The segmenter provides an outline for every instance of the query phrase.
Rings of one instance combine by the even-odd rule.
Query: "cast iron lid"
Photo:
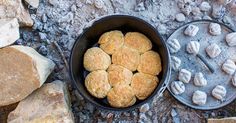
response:
[[[134,109],[151,100],[154,96],[157,97],[164,91],[168,84],[170,72],[169,56],[169,52],[167,47],[165,43],[156,29],[147,22],[139,18],[131,16],[125,15],[112,15],[93,21],[90,25],[85,28],[76,41],[73,46],[71,53],[69,65],[70,67],[70,73],[72,80],[73,84],[83,97],[91,103],[100,108],[110,110],[121,111],[125,111]],[[159,84],[152,94],[146,99],[142,101],[138,99],[134,105],[126,108],[117,108],[111,107],[108,103],[106,98],[102,99],[98,99],[90,95],[86,88],[84,84],[84,80],[89,71],[84,70],[83,63],[83,55],[87,49],[92,47],[97,46],[97,42],[99,38],[102,34],[112,30],[119,30],[123,32],[123,33],[130,32],[134,31],[142,33],[148,37],[152,42],[153,46],[152,50],[156,51],[160,54],[162,61],[162,72],[158,76],[159,80],[160,80]]]
[[[181,64],[180,68],[176,71],[172,69],[171,72],[171,77],[170,82],[168,88],[169,92],[179,101],[184,104],[190,107],[195,109],[206,110],[210,110],[220,108],[232,102],[236,97],[236,87],[233,86],[231,81],[233,76],[227,74],[223,72],[221,67],[225,60],[229,58],[236,58],[236,47],[229,47],[226,42],[225,39],[226,34],[234,32],[231,28],[223,24],[216,21],[208,20],[201,20],[199,21],[194,21],[186,24],[178,28],[167,40],[175,39],[179,40],[180,46],[181,44],[181,49],[176,53],[172,53],[171,56],[175,56],[181,60]],[[185,92],[179,95],[175,95],[172,91],[170,86],[172,82],[178,80],[178,74],[180,69],[187,69],[193,74],[189,83],[184,83],[185,87]],[[186,52],[186,45],[191,41],[198,41],[200,44],[200,49],[199,54],[201,54],[204,58],[215,70],[214,74],[209,70],[207,68],[201,60],[197,57]],[[192,96],[194,91],[199,90],[207,93],[207,101],[205,105],[197,105],[192,102]],[[213,97],[211,93],[213,89],[216,85],[220,85],[225,87],[227,91],[226,96],[222,101],[218,100]],[[214,42],[220,47],[221,51],[220,55],[215,58],[210,58],[206,53],[205,48]],[[194,74],[198,72],[202,72],[208,84],[203,87],[199,87],[195,86],[193,82]],[[216,36],[212,36],[209,32],[208,27],[211,22],[221,24],[221,35]],[[183,33],[186,27],[191,24],[198,26],[199,30],[196,36],[192,37],[187,36]]]

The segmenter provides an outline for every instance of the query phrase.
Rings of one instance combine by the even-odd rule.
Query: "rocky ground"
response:
[[[53,72],[48,81],[59,79],[70,83],[70,80],[67,68],[63,60],[62,56],[59,52],[57,46],[58,46],[62,49],[64,57],[68,60],[72,46],[74,42],[87,23],[102,16],[113,14],[126,14],[139,17],[151,23],[161,34],[164,39],[165,39],[177,28],[187,22],[200,19],[213,19],[224,23],[235,29],[235,23],[234,12],[236,15],[236,6],[234,1],[229,4],[222,2],[230,0],[208,0],[209,4],[201,4],[203,0],[121,0],[45,0],[41,0],[38,9],[35,9],[28,5],[31,17],[34,21],[34,24],[32,28],[20,28],[20,38],[15,43],[30,46],[36,49],[41,54],[53,60],[56,64],[56,68]],[[179,103],[166,91],[160,99],[155,98],[149,103],[144,105],[139,109],[127,112],[118,112],[102,111],[96,108],[81,97],[77,91],[72,87],[70,87],[72,105],[72,109],[76,118],[76,122],[113,122],[169,122],[173,122],[177,123],[182,122],[206,122],[206,119],[210,117],[217,118],[236,115],[235,109],[236,107],[236,101],[223,108],[211,111],[200,111],[189,108]],[[14,108],[16,104],[11,106],[0,108],[0,120],[4,122],[8,112]],[[57,45],[51,42],[57,42]]]

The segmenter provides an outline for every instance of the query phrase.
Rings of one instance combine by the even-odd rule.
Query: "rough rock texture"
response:
[[[19,30],[19,26],[18,22],[16,18],[9,18],[5,19],[0,19],[0,31],[1,29],[0,34],[0,48],[7,46],[14,43],[18,38],[20,38]]]
[[[37,90],[30,95],[19,103],[15,110],[10,113],[8,117],[8,123],[74,123],[74,118],[72,113],[70,109],[70,102],[67,88],[66,84],[61,81],[58,80],[51,83],[44,84],[41,88]]]
[[[23,0],[26,2],[30,5],[35,8],[38,8],[39,4],[39,0]]]
[[[22,0],[0,0],[0,19],[5,18],[17,18],[21,26],[32,26],[33,24],[33,22],[29,14],[27,9],[25,9],[21,1]]]
[[[1,92],[0,99],[0,106],[3,106],[15,103],[23,99],[30,94],[35,90],[41,86],[46,80],[47,78],[54,68],[55,65],[51,60],[44,57],[35,51],[33,48],[24,46],[18,46],[14,45],[16,46],[11,46],[3,48],[0,49],[0,94]]]
[[[103,16],[111,14],[126,14],[139,17],[147,21],[155,27],[161,34],[164,40],[184,22],[175,21],[176,14],[180,13],[182,7],[187,6],[186,11],[199,6],[203,0],[184,0],[110,0],[51,0],[45,1],[41,0],[37,10],[30,8],[31,17],[35,22],[32,29],[21,29],[21,38],[15,42],[19,44],[30,46],[36,49],[45,56],[51,59],[56,63],[56,67],[49,79],[50,80],[54,80],[59,79],[69,83],[70,81],[66,67],[58,51],[51,41],[57,42],[62,50],[67,60],[68,60],[71,47],[73,43],[77,38],[79,34],[86,25],[89,25],[91,20],[97,19]],[[72,107],[76,122],[100,122],[104,121],[113,122],[126,122],[130,121],[135,122],[146,122],[150,121],[155,122],[202,122],[206,122],[207,118],[217,118],[229,116],[235,116],[236,112],[235,111],[236,105],[235,101],[231,104],[223,108],[211,111],[201,111],[195,110],[181,104],[177,101],[166,91],[161,98],[157,99],[155,98],[149,102],[151,108],[146,112],[141,112],[137,109],[127,112],[115,112],[99,110],[85,100],[79,94],[73,87],[69,88],[71,93]],[[236,7],[235,2],[229,9],[228,6],[223,5],[216,11],[219,16],[217,19],[212,16],[213,5],[216,4],[215,0],[208,1],[212,9],[208,12],[202,12],[195,15],[191,13],[185,18],[185,22],[204,18],[216,20],[222,22],[235,29],[236,16],[232,16],[236,13]],[[7,109],[5,106],[0,109],[0,120],[5,122],[5,117],[12,108]]]

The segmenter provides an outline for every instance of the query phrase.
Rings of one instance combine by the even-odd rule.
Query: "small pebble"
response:
[[[206,12],[210,10],[211,8],[210,4],[209,3],[204,1],[204,3],[203,1],[200,5],[200,10]]]
[[[45,41],[47,39],[47,35],[45,33],[39,32],[39,36],[40,40]]]
[[[99,9],[102,9],[104,7],[104,3],[103,0],[95,0],[94,3],[95,7]]]
[[[73,4],[70,9],[71,9],[71,11],[75,12],[77,10],[76,5]]]
[[[17,41],[16,39],[16,44],[18,45],[22,45],[23,44],[23,40],[22,39],[18,39]]]
[[[166,34],[167,30],[166,26],[162,24],[161,23],[158,27],[158,30],[160,34]]]
[[[212,16],[217,19],[221,19],[226,13],[226,8],[221,5],[214,5],[213,7]]]
[[[142,105],[139,110],[141,112],[147,112],[150,108],[148,103],[145,103],[147,104]]]
[[[204,18],[203,19],[209,20],[213,20],[212,19],[210,16],[206,15],[202,17]]]
[[[144,11],[145,10],[144,3],[143,2],[139,3],[135,8],[135,11],[140,12],[140,11]]]
[[[46,56],[48,53],[48,49],[45,47],[47,46],[41,45],[39,48],[38,52],[43,55]]]
[[[177,13],[175,18],[178,22],[182,22],[185,21],[185,15],[183,13],[179,13],[178,15]]]
[[[181,9],[182,12],[187,16],[191,13],[192,9],[193,8],[189,5],[185,5],[184,8]]]
[[[174,117],[178,115],[177,111],[173,108],[172,108],[171,112],[171,116]]]
[[[195,7],[191,10],[193,11],[191,11],[194,16],[198,16],[202,14],[199,8],[197,7]]]
[[[45,24],[47,22],[47,18],[46,14],[43,14],[42,16],[42,20]]]

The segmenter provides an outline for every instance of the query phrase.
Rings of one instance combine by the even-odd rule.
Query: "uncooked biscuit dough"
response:
[[[139,64],[140,59],[140,55],[138,51],[127,47],[123,47],[121,48],[115,52],[112,56],[112,63],[120,65],[132,71],[138,70],[137,69],[137,68]]]
[[[212,94],[216,99],[221,100],[226,96],[226,91],[225,87],[221,86],[222,85],[218,85],[212,90]]]
[[[178,79],[183,82],[185,83],[189,83],[189,82],[191,78],[191,72],[185,69],[181,69],[179,72]]]
[[[107,54],[101,49],[97,47],[94,47],[89,49],[85,52],[84,57],[83,63],[86,70],[90,71],[101,70],[106,70],[111,63],[111,59],[109,55]]]
[[[221,52],[221,50],[219,46],[216,44],[214,43],[210,45],[206,48],[206,53],[207,53],[209,57],[214,58],[218,56]]]
[[[111,64],[108,69],[107,72],[108,72],[108,76],[109,82],[111,86],[116,86],[121,84],[125,84],[129,85],[131,82],[133,74],[131,71],[124,67],[119,65],[113,64]]]
[[[88,74],[85,79],[85,85],[87,89],[90,93],[92,95],[98,98],[102,98],[106,97],[108,92],[111,88],[111,87],[108,81],[108,73],[106,71],[102,70],[96,70],[98,71],[94,71]]]
[[[134,75],[132,79],[131,86],[133,89],[137,98],[141,100],[143,100],[147,98],[154,90],[159,82],[158,78],[155,76],[154,76],[147,74],[141,73],[138,73],[134,74]]]
[[[231,75],[235,72],[236,68],[236,66],[234,62],[231,60],[229,59],[228,58],[222,66],[223,72],[224,70],[227,74]]]
[[[207,98],[207,94],[205,92],[198,90],[194,92],[192,98],[193,103],[198,105],[202,105],[206,104]]]
[[[141,53],[143,53],[151,49],[152,49],[152,44],[150,40],[144,35],[138,32],[130,32],[126,33],[125,37],[125,41],[124,45],[127,47],[132,48],[137,50]]]
[[[209,26],[209,30],[210,34],[216,36],[216,35],[220,35],[221,33],[221,26],[219,24],[215,23],[210,23]]]
[[[183,82],[179,81],[173,81],[171,84],[171,89],[174,94],[177,95],[181,94],[185,92],[185,86]]]
[[[226,41],[229,46],[236,46],[236,32],[233,32],[226,35]]]
[[[172,39],[167,41],[168,47],[170,51],[170,53],[175,53],[179,51],[181,47],[181,45],[180,45],[178,40],[176,39]]]
[[[112,54],[121,47],[123,46],[124,42],[124,36],[122,32],[120,31],[115,30],[113,31],[107,32],[102,35],[99,39],[98,43],[100,44],[100,48],[108,54]]]
[[[181,61],[178,57],[172,56],[171,57],[171,65],[173,70],[178,70],[181,65]]]
[[[136,102],[136,98],[132,88],[128,85],[119,85],[114,87],[108,92],[108,93],[107,97],[108,101],[111,106],[119,108],[128,107],[132,105]]]
[[[194,79],[194,85],[198,86],[202,86],[200,87],[205,86],[207,85],[207,80],[206,80],[201,72],[197,73],[196,72]]]
[[[137,69],[138,71],[144,73],[154,75],[159,75],[160,71],[161,73],[162,67],[160,55],[156,52],[152,51],[148,51],[146,52],[145,53],[141,55],[140,62]]]
[[[194,25],[190,24],[185,30],[184,33],[185,35],[193,37],[196,35],[199,30],[199,27],[198,27]]]
[[[186,49],[188,53],[193,54],[198,54],[200,47],[200,46],[199,42],[195,41],[190,41],[187,45]]]

